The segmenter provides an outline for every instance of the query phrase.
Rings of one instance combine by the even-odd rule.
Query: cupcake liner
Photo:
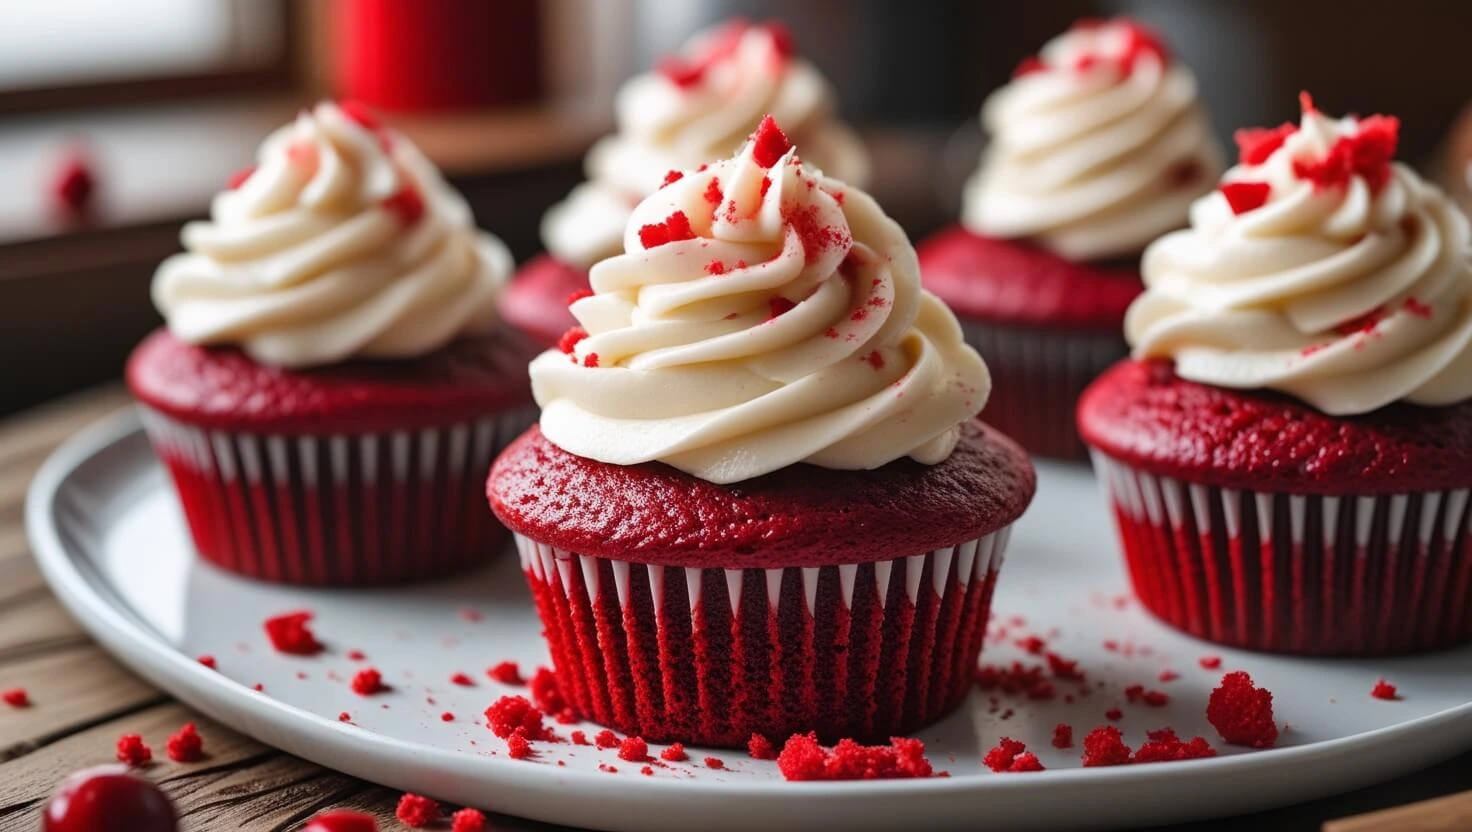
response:
[[[970,688],[996,580],[1010,530],[1008,526],[984,538],[924,554],[858,565],[753,569],[663,567],[568,553],[517,534],[523,569],[532,588],[565,698],[580,716],[652,740],[743,748],[754,732],[776,740],[797,732],[816,731],[826,743],[845,737],[877,740],[908,733],[949,713],[963,702]]]
[[[308,585],[366,585],[435,577],[484,561],[505,532],[485,506],[482,484],[496,453],[535,419],[534,410],[523,409],[468,422],[384,433],[285,436],[199,428],[140,405],[145,428],[156,451],[173,478],[196,548],[205,559],[231,572],[271,582]]]
[[[1469,489],[1374,496],[1325,496],[1233,490],[1152,475],[1095,451],[1094,462],[1119,526],[1131,579],[1142,604],[1165,622],[1197,637],[1236,647],[1280,653],[1351,656],[1391,655],[1449,647],[1472,640],[1472,555],[1468,554]]]
[[[984,420],[1011,437],[1033,454],[1062,459],[1085,459],[1087,451],[1076,429],[1076,403],[1087,384],[1129,353],[1127,344],[1117,332],[1095,333],[1008,326],[962,319],[965,340],[981,353],[993,377],[993,394],[982,414]]]

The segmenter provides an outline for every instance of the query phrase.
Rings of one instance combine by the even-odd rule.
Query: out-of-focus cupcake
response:
[[[1468,495],[1472,477],[1472,272],[1468,264],[1469,224],[1445,194],[1393,160],[1399,125],[1393,117],[1328,119],[1306,99],[1301,124],[1238,133],[1242,162],[1227,172],[1220,189],[1192,206],[1192,228],[1167,235],[1146,251],[1143,270],[1148,290],[1132,305],[1124,328],[1136,356],[1106,373],[1081,398],[1078,419],[1112,501],[1135,589],[1144,605],[1163,620],[1194,635],[1229,645],[1278,652],[1343,655],[1389,654],[1444,647],[1472,640],[1472,557],[1468,551]]]
[[[1141,289],[1137,258],[1151,240],[1186,223],[1190,202],[1211,188],[1222,167],[1190,70],[1172,58],[1157,35],[1132,20],[1081,21],[1019,66],[1011,82],[988,98],[981,119],[991,138],[980,168],[966,186],[961,221],[918,246],[924,283],[955,310],[971,344],[984,354],[1003,392],[993,399],[984,417],[1034,453],[1067,459],[1084,455],[1072,420],[1077,397],[1087,383],[1129,351],[1118,333],[1126,308]]]
[[[740,747],[756,732],[773,739],[814,730],[823,738],[882,738],[912,730],[951,712],[967,696],[1008,531],[1033,496],[1034,473],[1021,448],[974,419],[991,390],[987,370],[942,302],[921,289],[914,253],[903,232],[868,195],[807,167],[769,119],[734,158],[683,174],[640,204],[630,216],[622,253],[592,268],[592,293],[571,306],[584,329],[535,361],[530,372],[543,419],[498,459],[487,482],[490,505],[515,534],[564,692],[579,715],[651,739]]]
[[[671,176],[729,156],[755,128],[765,114],[772,114],[803,149],[807,160],[831,176],[862,188],[868,181],[868,155],[854,133],[834,116],[834,91],[812,65],[795,54],[791,34],[779,23],[752,24],[737,19],[695,35],[676,55],[663,60],[655,71],[634,77],[620,90],[617,100],[618,132],[599,141],[585,160],[588,179],[547,212],[541,226],[546,251],[523,266],[502,298],[504,318],[549,346],[576,322],[567,308],[571,298],[588,290],[588,269],[594,263],[621,253],[624,230],[634,206],[658,189]]]
[[[514,265],[501,241],[475,229],[469,208],[414,146],[359,105],[323,103],[271,135],[260,150],[258,166],[243,172],[214,200],[210,220],[184,226],[184,252],[163,262],[154,279],[153,296],[168,325],[143,341],[129,360],[126,380],[142,408],[150,438],[174,480],[199,554],[216,565],[250,577],[287,583],[340,585],[389,582],[440,575],[485,559],[503,532],[480,501],[482,477],[500,447],[524,428],[534,415],[525,363],[533,353],[522,336],[499,324],[495,302]]]

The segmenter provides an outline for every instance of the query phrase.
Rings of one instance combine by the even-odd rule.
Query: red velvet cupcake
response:
[[[1469,224],[1442,193],[1393,160],[1398,124],[1392,117],[1327,119],[1306,101],[1301,125],[1238,133],[1242,162],[1227,173],[1220,189],[1194,206],[1192,228],[1163,237],[1144,256],[1146,291],[1129,311],[1125,330],[1139,360],[1124,362],[1093,384],[1080,401],[1077,422],[1108,488],[1133,582],[1144,605],[1164,621],[1202,638],[1249,649],[1317,655],[1382,655],[1446,647],[1472,641],[1472,557],[1468,553],[1468,495],[1472,478],[1472,271],[1467,261]]]
[[[623,252],[623,233],[633,207],[660,187],[668,176],[727,156],[757,125],[764,114],[772,114],[804,149],[807,161],[844,181],[863,188],[868,178],[868,156],[855,134],[834,117],[835,94],[814,67],[794,53],[791,34],[779,23],[754,24],[738,19],[696,34],[677,54],[661,61],[656,70],[631,79],[617,95],[618,133],[600,140],[585,159],[589,181],[576,187],[563,202],[551,208],[542,221],[542,236],[548,252],[524,264],[502,297],[503,317],[549,347],[576,321],[568,310],[569,296],[588,290],[588,269],[592,264]]]
[[[967,185],[961,223],[927,240],[918,249],[925,284],[957,311],[969,342],[984,354],[1005,393],[994,399],[984,416],[1036,454],[1069,459],[1084,455],[1072,419],[1078,395],[1091,379],[1129,352],[1118,332],[1127,306],[1142,288],[1137,265],[1139,252],[1158,235],[1186,224],[1189,202],[1208,190],[1221,166],[1189,69],[1170,58],[1158,36],[1133,21],[1082,21],[1020,65],[1011,83],[991,96],[982,112],[991,141],[981,167]]]
[[[503,532],[480,502],[479,480],[500,448],[534,418],[525,364],[533,353],[523,336],[497,323],[496,297],[511,268],[510,256],[498,240],[474,229],[468,208],[408,140],[380,126],[359,106],[322,104],[267,139],[256,167],[214,201],[211,222],[190,223],[182,234],[187,252],[165,261],[154,280],[154,299],[169,323],[133,352],[126,374],[155,448],[174,479],[196,547],[206,560],[242,575],[276,582],[322,585],[386,583],[441,575],[483,561]]]
[[[648,739],[740,747],[756,732],[774,738],[811,730],[830,741],[845,736],[879,739],[913,730],[954,710],[967,695],[1009,529],[1031,499],[1036,480],[1019,447],[973,419],[990,391],[986,369],[941,301],[920,289],[915,255],[903,233],[865,193],[805,170],[784,136],[769,119],[736,158],[685,174],[634,209],[628,251],[593,267],[593,294],[572,304],[581,326],[531,365],[533,388],[544,409],[541,424],[510,446],[492,468],[487,494],[495,514],[515,533],[563,690],[579,715]]]

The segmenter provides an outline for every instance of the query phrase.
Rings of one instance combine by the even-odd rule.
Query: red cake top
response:
[[[369,432],[391,430],[422,421],[427,408],[447,421],[480,417],[531,403],[526,364],[536,351],[508,329],[491,336],[460,339],[422,358],[397,361],[354,361],[315,370],[289,370],[262,365],[232,348],[205,348],[183,343],[162,329],[147,337],[129,359],[125,376],[133,394],[148,407],[205,427],[296,434],[323,432]]]
[[[716,485],[659,463],[619,467],[574,456],[549,443],[535,426],[509,446],[493,467],[488,484],[489,503],[499,518],[512,530],[569,552],[670,566],[763,568],[863,563],[905,554],[918,554],[980,538],[1016,520],[1035,491],[1035,474],[1024,453],[1013,442],[978,422],[968,422],[957,448],[947,460],[929,467],[904,458],[872,471],[841,471],[800,464],[733,485]]]
[[[962,316],[998,323],[1118,331],[1129,303],[1144,289],[1137,270],[1076,263],[1021,242],[981,237],[957,225],[930,238],[917,248],[923,283]]]
[[[1301,494],[1374,495],[1472,487],[1472,403],[1436,409],[1399,404],[1354,417],[1331,417],[1293,398],[1270,392],[1228,390],[1180,379],[1169,362],[1126,361],[1115,366],[1085,391],[1078,409],[1078,427],[1086,443],[1129,465],[1155,474],[1228,488]]]

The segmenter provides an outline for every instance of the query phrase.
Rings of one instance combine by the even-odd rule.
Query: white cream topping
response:
[[[981,119],[991,138],[982,164],[965,189],[962,223],[978,234],[1000,238],[1026,238],[1070,260],[1088,261],[1135,255],[1157,236],[1184,225],[1190,202],[1209,190],[1223,166],[1198,97],[1196,80],[1188,68],[1167,58],[1152,34],[1127,20],[1080,25],[1047,43],[1035,60],[985,102]]]
[[[1356,141],[1370,120],[1330,119],[1308,107],[1297,131],[1260,164],[1241,164],[1226,172],[1224,188],[1258,188],[1259,198],[1239,205],[1239,215],[1221,190],[1202,198],[1191,208],[1192,227],[1166,236],[1146,250],[1143,272],[1148,289],[1131,307],[1124,327],[1137,357],[1172,357],[1182,378],[1232,388],[1270,388],[1291,394],[1332,415],[1365,413],[1399,400],[1425,405],[1446,405],[1472,398],[1472,269],[1468,264],[1469,223],[1444,194],[1403,165],[1387,161],[1395,146],[1393,129],[1379,165],[1365,163],[1328,185],[1300,174],[1299,169],[1322,164],[1337,144]]]
[[[773,115],[803,149],[805,161],[843,181],[864,187],[869,175],[868,156],[857,136],[834,116],[835,93],[810,62],[786,54],[790,48],[783,29],[735,21],[697,34],[681,49],[675,65],[692,72],[684,86],[671,79],[679,72],[649,72],[631,79],[617,94],[618,132],[599,141],[584,160],[589,181],[575,188],[565,201],[550,208],[542,220],[542,237],[549,251],[565,262],[585,266],[619,253],[623,230],[634,205],[655,191],[671,170],[687,170],[730,155],[767,113]]]
[[[658,460],[714,483],[740,482],[800,462],[838,469],[871,469],[907,456],[931,465],[946,459],[958,441],[959,425],[978,414],[988,398],[991,379],[978,354],[964,343],[954,314],[921,287],[915,252],[901,230],[868,195],[807,168],[790,149],[769,169],[758,162],[765,157],[750,141],[735,158],[692,172],[649,197],[634,210],[623,239],[626,252],[593,266],[590,279],[595,294],[574,303],[571,309],[588,334],[568,355],[553,349],[533,361],[531,374],[543,432],[555,445],[580,456],[623,466]],[[661,244],[670,224],[676,239]]]
[[[237,188],[220,193],[213,201],[210,220],[186,224],[181,237],[187,252],[166,259],[154,277],[153,298],[175,336],[193,344],[235,344],[261,363],[295,368],[325,365],[353,358],[398,358],[425,355],[459,336],[489,331],[496,321],[496,296],[515,264],[498,239],[475,229],[469,208],[418,150],[399,133],[360,124],[335,104],[323,103],[271,135],[261,147],[257,169]]]

